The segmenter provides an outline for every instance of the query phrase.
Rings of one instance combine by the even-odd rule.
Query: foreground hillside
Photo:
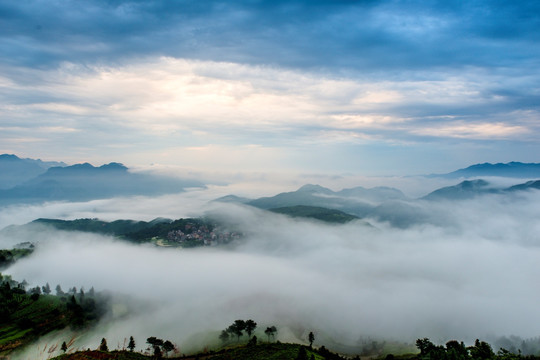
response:
[[[463,342],[449,341],[445,346],[433,344],[429,339],[418,339],[416,344],[420,352],[416,354],[395,355],[391,354],[373,354],[360,357],[360,355],[341,355],[331,352],[323,346],[319,348],[311,348],[307,346],[297,344],[273,343],[267,343],[256,345],[247,345],[224,349],[216,352],[212,351],[187,356],[183,355],[165,356],[161,354],[152,356],[134,352],[122,351],[108,352],[93,350],[64,354],[54,358],[53,360],[106,360],[110,359],[121,360],[140,360],[169,358],[174,359],[205,360],[328,360],[362,359],[409,360],[422,360],[426,359],[437,360],[516,360],[521,359],[538,360],[540,357],[531,355],[525,356],[520,353],[516,354],[504,349],[494,352],[490,344],[477,340],[473,346],[466,347]]]
[[[228,360],[232,359],[237,360],[283,360],[290,359],[323,360],[346,359],[329,351],[323,347],[319,349],[311,349],[305,346],[297,344],[278,343],[239,346],[234,348],[225,349],[215,352],[214,351],[187,356],[162,356],[165,358],[212,360]],[[61,355],[52,360],[106,360],[110,359],[121,360],[144,360],[160,358],[155,356],[146,355],[134,352],[122,351],[102,352],[104,351],[93,350],[95,351],[84,351]]]
[[[57,330],[68,328],[77,329],[83,331],[94,324],[107,312],[108,304],[108,297],[100,293],[95,294],[92,288],[86,295],[83,290],[77,293],[74,287],[70,293],[63,293],[59,285],[56,290],[57,296],[50,295],[51,291],[49,284],[42,287],[37,287],[26,290],[24,284],[13,280],[9,275],[0,275],[0,358],[37,340],[42,336]]]

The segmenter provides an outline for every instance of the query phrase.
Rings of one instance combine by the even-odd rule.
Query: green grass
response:
[[[53,296],[41,295],[38,299],[34,301],[25,296],[17,296],[23,300],[18,302],[16,310],[11,314],[9,320],[0,322],[0,354],[4,354],[6,350],[11,350],[15,344],[23,345],[31,341],[40,335],[68,325],[64,315],[62,315],[63,309],[61,308],[60,301]]]
[[[298,205],[299,206],[292,206],[270,209],[270,211],[294,217],[312,218],[318,220],[331,223],[346,223],[358,219],[358,217],[354,216],[338,210],[325,208],[321,207]]]

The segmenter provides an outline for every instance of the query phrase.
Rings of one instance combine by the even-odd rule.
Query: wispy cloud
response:
[[[539,87],[537,34],[539,6],[533,1],[516,4],[481,1],[428,4],[423,2],[321,1],[260,1],[256,3],[209,1],[202,5],[186,1],[145,3],[137,1],[102,2],[90,1],[79,7],[67,2],[47,3],[37,0],[25,3],[1,4],[5,29],[0,36],[0,106],[2,127],[23,129],[2,134],[3,150],[30,156],[41,151],[56,159],[68,148],[74,159],[133,162],[136,149],[147,149],[147,157],[159,162],[159,154],[185,147],[259,146],[276,149],[276,153],[294,153],[300,148],[323,157],[317,144],[334,147],[323,150],[351,163],[366,153],[379,153],[379,165],[370,168],[396,169],[389,155],[396,147],[419,165],[437,164],[424,155],[427,148],[434,156],[463,165],[459,149],[486,148],[485,152],[475,152],[479,161],[491,160],[490,154],[507,154],[501,161],[514,160],[531,161],[522,148],[537,148],[539,107],[538,98]],[[27,137],[26,132],[42,132],[46,147],[16,146],[16,139]],[[39,129],[76,129],[68,139]],[[332,171],[347,170],[337,160]],[[297,159],[295,167],[307,162]]]

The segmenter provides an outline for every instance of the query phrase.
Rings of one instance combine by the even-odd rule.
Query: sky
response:
[[[230,171],[317,174],[403,175],[447,172],[481,162],[539,162],[540,144],[540,4],[536,1],[320,1],[246,1],[102,1],[32,0],[21,2],[0,0],[0,153],[72,163],[89,162],[98,165],[115,161],[131,166],[167,166],[204,171]]]

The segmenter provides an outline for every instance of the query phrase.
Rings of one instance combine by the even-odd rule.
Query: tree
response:
[[[416,347],[420,350],[420,354],[421,356],[426,355],[436,346],[427,338],[422,338],[424,339],[417,339],[416,342]]]
[[[229,337],[229,332],[226,330],[222,330],[221,334],[219,335],[219,339],[224,343],[226,343],[229,339],[230,335]]]
[[[175,347],[173,343],[171,341],[167,340],[163,343],[163,350],[165,351],[166,355],[167,357],[169,352],[175,349]]]
[[[55,289],[56,290],[56,294],[57,296],[61,296],[65,294],[64,293],[60,285],[58,284]]]
[[[162,347],[164,345],[164,341],[161,339],[157,338],[155,342],[155,346],[160,347]]]
[[[154,356],[159,359],[162,357],[161,347],[164,345],[164,341],[161,339],[160,339],[153,336],[148,338],[147,339],[147,343],[151,345],[153,348],[154,352]]]
[[[313,332],[310,332],[308,336],[308,339],[310,343],[310,348],[312,348],[313,340],[314,342],[315,338]]]
[[[274,336],[277,331],[276,327],[274,326],[270,327],[267,327],[265,331],[265,333],[267,336],[268,337],[268,341],[270,341],[270,335],[273,339],[274,337]]]
[[[245,321],[243,320],[235,320],[235,322],[227,328],[227,331],[232,334],[236,336],[237,336],[237,341],[239,341],[239,339],[243,334],[243,330],[245,330]]]
[[[154,346],[154,358],[157,359],[161,359],[162,357],[162,352],[160,346]]]
[[[247,346],[250,347],[256,346],[257,344],[257,337],[255,336],[253,336],[248,342]]]
[[[153,347],[154,346],[155,346],[158,339],[156,337],[152,336],[152,337],[147,338],[147,341],[146,342]]]
[[[129,342],[127,348],[132,352],[133,352],[136,346],[135,340],[134,340],[133,336],[130,336]]]
[[[246,321],[245,322],[245,330],[247,333],[249,338],[251,338],[251,335],[256,328],[257,327],[257,323],[250,319]]]
[[[107,342],[105,338],[102,338],[101,343],[99,347],[99,350],[102,351],[107,352],[108,350]]]
[[[459,343],[459,342],[455,340],[451,340],[446,343],[446,352],[448,360],[459,359],[467,359],[468,357],[468,351],[464,343],[463,342]]]
[[[44,294],[49,295],[51,293],[51,289],[49,283],[45,283],[47,284],[44,286],[42,286],[42,290]]]
[[[64,341],[61,346],[61,350],[65,353],[66,352],[68,348],[66,342]]]
[[[475,345],[471,347],[469,347],[471,357],[475,360],[485,360],[494,358],[494,353],[490,345],[484,341],[480,341],[476,338]]]

